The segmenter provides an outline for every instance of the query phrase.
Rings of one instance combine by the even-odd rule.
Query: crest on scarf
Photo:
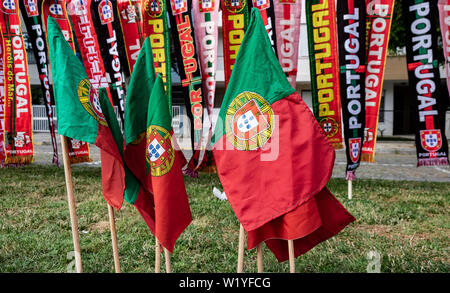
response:
[[[353,163],[357,163],[359,159],[360,155],[361,145],[361,138],[350,138],[349,141],[349,152],[351,160]]]
[[[144,3],[144,8],[148,15],[153,18],[160,18],[164,11],[164,7],[162,1],[163,0],[145,0]]]
[[[421,130],[420,132],[421,144],[423,149],[429,152],[435,152],[439,150],[441,148],[442,144],[442,138],[441,131],[438,129],[434,129],[432,130]]]
[[[78,96],[82,105],[85,109],[98,123],[103,125],[108,126],[101,109],[100,101],[98,95],[98,91],[92,87],[88,79],[86,78],[79,83],[78,88]]]
[[[15,0],[3,0],[2,2],[1,11],[6,14],[15,14],[17,13],[16,9],[16,5]]]
[[[101,23],[104,24],[110,23],[114,21],[113,7],[111,2],[107,0],[106,1],[102,0],[101,1],[98,7],[98,12],[100,16]]]
[[[339,129],[339,125],[336,121],[336,120],[330,117],[326,117],[322,119],[321,119],[319,123],[321,127],[324,131],[327,137],[332,137],[336,135]]]
[[[270,8],[270,0],[252,0],[253,6],[259,10],[264,10]]]
[[[188,9],[187,0],[171,0],[172,13],[173,15],[177,15],[182,13],[187,12]]]
[[[39,11],[37,5],[36,0],[26,0],[25,3],[25,7],[28,17],[38,16],[39,15]]]
[[[174,163],[175,159],[175,152],[172,146],[172,138],[170,134],[167,130],[159,126],[153,125],[148,127],[147,132],[146,155],[146,160],[150,167],[152,176],[162,176],[168,173],[171,169]]]
[[[56,2],[58,3],[54,3],[49,6],[49,12],[52,17],[58,19],[64,19],[63,1],[59,0]]]
[[[247,5],[247,0],[224,0],[224,5],[227,10],[232,13],[240,13]]]
[[[251,92],[243,92],[234,99],[230,105],[227,111],[225,124],[225,128],[227,139],[237,150],[256,150],[263,146],[271,137],[274,123],[274,116],[272,108],[268,102],[258,94]]]
[[[214,11],[214,6],[215,2],[214,1],[216,0],[200,0],[199,3],[199,11],[203,13],[207,12],[211,12]]]

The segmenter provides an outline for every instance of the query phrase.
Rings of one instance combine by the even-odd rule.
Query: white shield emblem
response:
[[[425,142],[427,146],[433,148],[437,146],[438,144],[438,139],[437,134],[433,133],[429,133],[431,134],[425,134]]]
[[[207,9],[212,8],[212,0],[202,0],[202,7],[203,9]]]
[[[104,18],[108,19],[112,17],[112,12],[109,6],[107,5],[105,5],[102,9],[102,11]]]
[[[245,133],[250,131],[259,125],[259,124],[256,118],[252,112],[251,110],[250,110],[246,112],[246,113],[239,117],[237,121],[238,129],[240,132]]]
[[[148,147],[148,154],[150,158],[151,162],[157,161],[160,157],[165,151],[164,149],[157,140],[156,138],[152,140]]]
[[[175,9],[178,10],[184,8],[184,1],[182,0],[175,0]]]
[[[52,4],[49,9],[50,13],[54,15],[61,16],[63,15],[63,10],[60,4]]]

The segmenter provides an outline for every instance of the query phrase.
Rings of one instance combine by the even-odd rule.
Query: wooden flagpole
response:
[[[238,256],[237,273],[241,273],[243,272],[244,256],[244,249],[245,235],[245,231],[242,225],[243,224],[240,224],[239,239],[238,252]]]
[[[294,245],[293,240],[288,240],[289,259],[290,273],[295,273],[295,262],[294,249]]]
[[[155,273],[160,273],[161,261],[161,254],[160,256],[161,251],[160,244],[158,240],[155,235]]]
[[[257,271],[258,273],[262,273],[263,271],[263,260],[262,247],[262,243],[261,243],[256,246],[257,253]]]
[[[172,272],[171,265],[171,256],[169,251],[165,248],[164,247],[165,259],[166,269],[166,273],[170,273]]]
[[[352,197],[352,180],[348,180],[348,199],[350,199],[351,201]]]
[[[67,138],[61,135],[61,141],[63,156],[64,169],[66,185],[67,197],[68,201],[70,218],[71,222],[72,233],[75,255],[75,264],[77,273],[82,273],[81,251],[80,247],[79,238],[77,218],[76,211],[76,205],[74,197],[73,184],[71,171],[70,160],[68,150]]]
[[[111,237],[113,250],[113,254],[115,271],[116,273],[120,273],[121,272],[120,265],[118,249],[117,236],[116,228],[115,223],[114,211],[112,207],[108,204],[108,210],[110,225]]]

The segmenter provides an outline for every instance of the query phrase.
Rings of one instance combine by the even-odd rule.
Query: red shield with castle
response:
[[[253,6],[259,10],[264,10],[270,7],[270,1],[268,0],[253,0]]]
[[[214,1],[216,0],[200,0],[199,3],[199,8],[200,12],[212,12],[214,9]]]
[[[39,14],[39,12],[37,4],[37,0],[26,0],[25,3],[25,7],[28,17],[38,16]]]
[[[104,24],[110,23],[113,22],[114,18],[113,9],[112,3],[109,1],[104,1],[102,0],[99,5],[98,7],[98,11],[100,16],[101,23]]]
[[[233,12],[237,12],[241,10],[244,6],[244,1],[247,1],[245,0],[225,0],[224,3],[225,6],[228,11]]]
[[[350,158],[353,163],[357,163],[359,159],[360,155],[361,145],[361,138],[350,138],[349,141],[349,150]]]
[[[182,13],[187,12],[187,8],[188,8],[187,4],[187,0],[171,0],[171,6],[173,15],[177,15]]]
[[[438,129],[434,129],[432,130],[421,130],[420,132],[421,144],[423,149],[429,152],[435,152],[439,150],[441,148],[442,144],[442,138],[441,131]]]
[[[270,127],[270,124],[267,119],[258,106],[255,100],[250,100],[236,112],[233,118],[233,131],[236,136],[240,139],[245,140],[249,140]]]

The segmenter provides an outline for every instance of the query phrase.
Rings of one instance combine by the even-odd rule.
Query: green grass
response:
[[[369,263],[367,257],[368,251],[378,251],[381,256],[381,272],[450,272],[450,255],[449,251],[450,223],[449,213],[450,187],[449,183],[412,182],[377,180],[356,180],[353,185],[354,200],[347,200],[347,182],[342,179],[332,179],[328,186],[341,202],[357,219],[334,238],[324,242],[296,260],[296,272],[365,272]],[[73,249],[63,170],[52,166],[32,165],[20,168],[0,169],[0,272],[66,272],[71,259],[66,257]],[[228,202],[216,199],[212,194],[213,186],[221,187],[216,175],[201,174],[199,179],[185,178],[192,213],[194,220],[177,242],[172,259],[173,272],[236,272],[239,224]],[[100,168],[75,166],[72,170],[76,197],[83,265],[84,272],[114,272],[107,206],[101,195]],[[124,203],[122,210],[116,214],[116,222],[122,272],[154,272],[154,238],[137,212],[130,204]],[[268,249],[264,247],[264,271],[269,272],[289,272],[288,263],[279,264]],[[246,251],[244,272],[256,272],[256,251]]]

